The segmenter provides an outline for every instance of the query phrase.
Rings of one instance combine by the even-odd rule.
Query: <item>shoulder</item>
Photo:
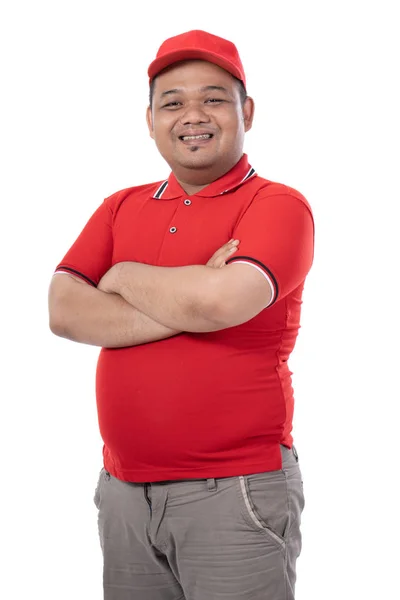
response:
[[[303,194],[296,189],[292,187],[282,183],[265,179],[257,175],[256,179],[258,184],[254,200],[266,200],[283,196],[287,198],[292,198],[294,202],[299,201],[312,213],[311,205],[310,204]]]
[[[161,180],[156,182],[126,188],[119,190],[108,196],[104,200],[104,202],[113,212],[119,208],[121,204],[127,200],[140,201],[153,197],[165,180]]]

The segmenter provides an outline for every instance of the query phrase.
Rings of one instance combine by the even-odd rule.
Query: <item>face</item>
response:
[[[147,121],[151,137],[155,140],[158,150],[169,165],[179,181],[195,185],[205,185],[213,181],[231,169],[243,155],[244,133],[251,128],[254,110],[254,102],[248,97],[242,106],[237,81],[226,71],[212,63],[196,60],[178,64],[163,72],[156,78],[152,106],[147,109]]]

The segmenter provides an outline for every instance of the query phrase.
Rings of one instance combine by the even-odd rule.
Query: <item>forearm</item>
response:
[[[108,348],[133,346],[165,339],[181,332],[165,326],[135,308],[117,294],[105,293],[84,283],[73,280],[67,275],[58,275],[60,279],[55,286],[51,285],[49,295],[50,329],[57,335],[78,342]]]
[[[220,287],[221,270],[215,269],[200,265],[180,267],[158,267],[130,262],[125,262],[117,265],[116,286],[118,293],[129,303],[152,318],[170,328],[192,332],[201,332],[216,331],[224,328],[217,309],[218,305],[217,298]]]

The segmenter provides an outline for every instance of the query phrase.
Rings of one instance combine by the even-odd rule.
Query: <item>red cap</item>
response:
[[[188,32],[172,37],[164,41],[158,50],[156,58],[149,66],[148,73],[151,82],[154,77],[165,68],[177,62],[185,60],[198,59],[204,60],[215,64],[224,69],[243,82],[244,87],[246,87],[246,81],[244,71],[238,51],[235,45],[229,41],[201,30],[193,30]]]

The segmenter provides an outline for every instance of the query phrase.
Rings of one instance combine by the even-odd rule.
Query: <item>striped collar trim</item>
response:
[[[238,163],[227,173],[217,180],[211,183],[194,195],[202,197],[214,197],[222,195],[237,188],[256,175],[256,171],[248,164],[247,155],[244,154]],[[173,199],[187,195],[176,179],[175,175],[171,173],[168,179],[157,184],[156,190],[152,197],[155,199],[162,199],[166,200]]]
[[[165,180],[159,187],[156,192],[153,196],[153,198],[158,199],[162,197],[162,195],[167,187],[168,187],[168,180]]]
[[[239,183],[235,185],[230,187],[222,192],[220,193],[223,194],[235,188],[236,187],[238,187],[247,180],[256,175],[256,172],[254,168],[250,167],[249,171],[248,172],[245,176]]]

